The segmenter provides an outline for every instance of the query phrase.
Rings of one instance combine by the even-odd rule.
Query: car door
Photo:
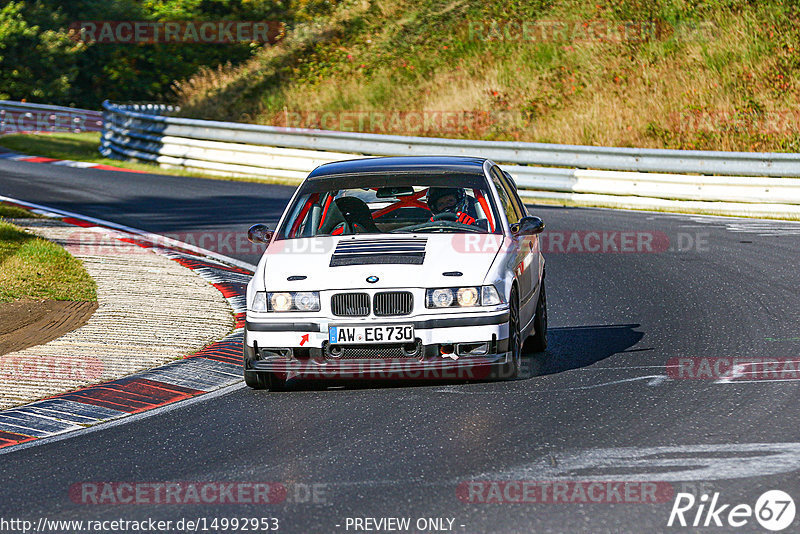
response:
[[[530,271],[532,287],[532,297],[537,296],[537,292],[540,280],[538,276],[542,273],[544,266],[544,259],[540,252],[540,235],[533,235],[531,236],[526,236],[525,242],[529,249],[532,255],[528,260],[530,263]],[[529,216],[528,210],[520,197],[514,180],[507,171],[502,171],[507,183],[510,196],[522,214],[522,216]],[[536,311],[536,299],[531,298],[530,304],[530,316],[532,321]]]
[[[514,269],[519,288],[521,327],[526,327],[533,315],[535,308],[534,294],[538,284],[538,264],[534,263],[535,257],[533,243],[531,236],[512,236],[512,247],[510,251],[514,253]],[[498,194],[501,206],[505,213],[510,226],[516,224],[526,213],[522,204],[516,195],[516,191],[510,184],[499,167],[495,166],[490,173]]]

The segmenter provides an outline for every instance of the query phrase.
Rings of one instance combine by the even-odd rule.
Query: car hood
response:
[[[277,241],[271,243],[265,253],[264,272],[265,287],[269,291],[418,287],[481,285],[503,243],[503,236],[491,234],[458,234],[372,235],[362,234],[355,236],[329,236]],[[461,272],[461,276],[445,276],[446,272],[450,273]],[[378,281],[366,282],[369,277],[377,277]]]

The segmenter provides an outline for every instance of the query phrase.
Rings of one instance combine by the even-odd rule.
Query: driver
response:
[[[470,207],[465,190],[462,188],[451,188],[431,187],[427,194],[427,203],[430,210],[434,216],[444,213],[451,213],[455,215],[457,222],[467,225],[474,225],[477,219],[468,213]],[[430,221],[434,220],[433,216]]]

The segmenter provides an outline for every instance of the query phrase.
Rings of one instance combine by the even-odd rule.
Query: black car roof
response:
[[[369,173],[368,174],[389,172],[400,173],[426,174],[431,173],[483,174],[483,165],[487,158],[455,156],[404,156],[402,157],[387,157],[363,158],[329,163],[321,165],[309,174],[308,179],[319,179],[339,175]]]

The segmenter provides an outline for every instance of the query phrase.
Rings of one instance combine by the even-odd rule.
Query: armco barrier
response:
[[[66,107],[0,100],[0,134],[35,132],[99,132],[103,130],[103,112]]]
[[[109,157],[142,159],[165,166],[186,168],[213,174],[258,177],[298,183],[311,170],[322,163],[367,155],[472,155],[486,157],[502,164],[512,174],[524,196],[611,206],[650,209],[685,209],[710,213],[760,216],[800,216],[800,154],[692,151],[596,147],[531,143],[482,141],[370,134],[288,128],[188,119],[164,115],[176,110],[157,106],[121,105],[105,102],[106,118],[101,151]]]
[[[117,128],[116,133],[133,137],[144,134],[201,140],[227,142],[353,154],[396,155],[469,155],[480,154],[495,161],[510,164],[587,168],[645,172],[792,177],[800,177],[800,154],[694,151],[599,147],[513,142],[482,141],[370,134],[289,128],[157,116],[124,106],[105,102],[104,107],[112,116],[112,122]]]
[[[172,116],[179,108],[157,104],[116,104],[105,101],[101,151],[106,157],[148,161],[166,167],[178,167],[210,174],[252,177],[298,183],[314,168],[323,163],[356,157],[390,155],[469,155],[487,157],[501,164],[515,179],[524,197],[626,208],[680,210],[763,217],[800,217],[800,154],[692,151],[598,147],[533,143],[484,141],[386,135],[276,127],[189,119]],[[0,102],[0,110],[28,104]]]

